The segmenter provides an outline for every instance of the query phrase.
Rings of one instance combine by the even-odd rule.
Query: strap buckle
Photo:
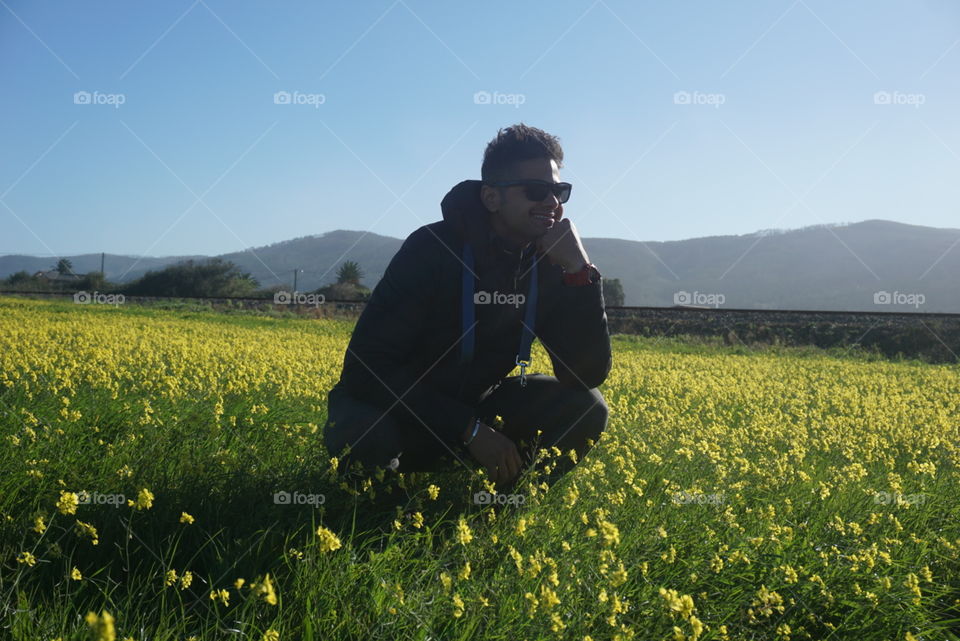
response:
[[[526,387],[526,379],[525,374],[526,368],[530,366],[531,362],[531,359],[524,360],[520,358],[520,355],[517,355],[516,361],[516,365],[520,366],[520,379],[521,387]]]

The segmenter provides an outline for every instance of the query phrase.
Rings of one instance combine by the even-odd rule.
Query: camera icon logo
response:
[[[480,290],[474,294],[474,304],[488,304],[491,302],[492,298],[490,293],[485,291]]]
[[[674,93],[673,99],[675,104],[691,104],[691,94],[686,91],[679,91]]]
[[[279,91],[274,93],[274,97],[273,99],[275,104],[291,104],[291,94],[286,91]]]
[[[75,303],[80,304],[86,304],[90,303],[91,297],[89,292],[84,291],[81,291],[74,293],[73,298]]]
[[[274,304],[291,304],[291,294],[286,291],[279,291],[274,293]]]
[[[75,93],[74,92],[73,100],[75,104],[91,104],[91,94],[86,91],[80,91]]]
[[[274,493],[273,498],[275,504],[279,504],[286,505],[291,503],[291,496],[289,492],[282,491]]]
[[[880,291],[874,293],[874,304],[881,304],[885,305],[891,303],[891,294],[886,291]]]
[[[491,94],[486,91],[479,91],[474,93],[473,98],[475,104],[491,104]]]
[[[674,304],[683,305],[690,304],[692,300],[690,292],[685,291],[679,291],[674,293],[673,298],[674,300]]]
[[[892,96],[890,92],[884,91],[876,91],[873,97],[874,104],[881,105],[887,105],[891,104],[892,100]]]

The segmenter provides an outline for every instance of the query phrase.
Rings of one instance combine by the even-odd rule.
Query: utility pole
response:
[[[101,252],[101,267],[100,272],[103,277],[104,274],[104,270],[105,252]]]
[[[296,292],[297,290],[297,280],[298,272],[302,270],[299,269],[294,269],[293,272],[294,277],[293,286],[293,291]]]

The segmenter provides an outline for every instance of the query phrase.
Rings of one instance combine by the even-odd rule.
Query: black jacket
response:
[[[525,305],[492,304],[475,306],[476,330],[475,354],[471,364],[460,364],[462,259],[465,238],[474,246],[477,291],[527,294],[533,257],[531,250],[522,258],[520,250],[510,252],[490,227],[489,214],[480,201],[480,181],[466,180],[453,187],[441,203],[443,220],[420,228],[410,234],[392,260],[358,320],[346,352],[339,385],[359,399],[387,410],[399,420],[425,426],[452,447],[462,446],[461,435],[473,421],[476,404],[515,368]],[[544,257],[538,262],[538,294],[535,334],[551,358],[555,377],[565,386],[595,388],[604,382],[612,366],[611,348],[600,282],[581,286],[563,285],[561,268]],[[541,369],[543,364],[534,362],[531,369]]]

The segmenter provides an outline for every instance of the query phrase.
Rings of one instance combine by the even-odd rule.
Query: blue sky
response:
[[[440,199],[458,180],[478,178],[483,149],[498,128],[522,121],[559,135],[567,158],[560,176],[575,185],[565,211],[583,236],[665,240],[880,218],[955,229],[958,225],[960,6],[950,0],[860,1],[793,0],[646,2],[611,0],[552,2],[373,0],[362,2],[168,0],[163,2],[0,0],[0,132],[0,253],[59,255],[103,251],[136,255],[217,254],[337,229],[366,230],[399,238],[440,217]]]

